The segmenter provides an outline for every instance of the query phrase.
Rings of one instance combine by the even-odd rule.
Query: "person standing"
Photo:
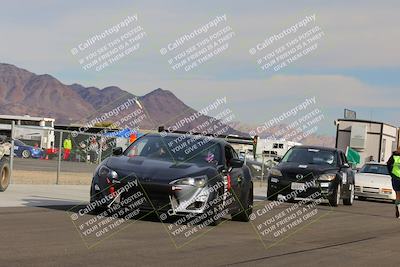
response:
[[[387,167],[392,178],[392,185],[393,189],[396,193],[395,208],[395,212],[396,218],[400,218],[400,146],[399,146],[396,151],[394,151],[392,155],[389,159],[387,163]]]
[[[64,151],[64,155],[63,159],[66,160],[68,160],[72,149],[72,142],[70,138],[70,135],[68,135],[68,137],[64,140],[63,145]]]
[[[90,158],[90,162],[93,163],[97,163],[97,157],[99,150],[99,146],[97,141],[96,138],[93,138],[90,142],[89,148]]]

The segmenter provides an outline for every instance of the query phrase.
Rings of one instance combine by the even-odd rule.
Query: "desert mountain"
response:
[[[94,107],[85,101],[75,92],[69,87],[63,84],[53,77],[49,75],[37,75],[9,64],[0,64],[0,114],[21,115],[28,114],[32,116],[46,116],[53,117],[63,122],[76,120],[84,116],[89,113],[94,111]]]
[[[13,65],[0,63],[0,114],[40,116],[52,117],[56,119],[56,124],[79,124],[84,125],[88,122],[116,109],[128,101],[136,98],[142,105],[146,117],[139,119],[137,125],[132,122],[140,116],[128,116],[140,108],[135,104],[131,104],[128,109],[120,110],[116,114],[104,121],[109,122],[122,121],[121,127],[126,126],[131,128],[138,127],[146,129],[157,129],[159,125],[169,126],[174,125],[184,118],[198,112],[186,105],[171,92],[159,88],[143,96],[136,96],[115,86],[111,86],[101,89],[94,87],[85,87],[79,84],[66,85],[49,75],[38,75]],[[179,130],[190,130],[212,118],[202,115],[195,120],[184,124]],[[228,126],[226,134],[244,134]]]
[[[145,129],[156,129],[161,125],[168,126],[175,125],[183,119],[198,112],[185,104],[170,91],[159,88],[143,96],[136,96],[115,86],[111,86],[101,89],[94,87],[86,87],[79,84],[65,85],[49,74],[38,75],[13,65],[0,63],[0,114],[17,115],[23,115],[27,114],[31,116],[52,117],[56,119],[56,124],[77,124],[84,125],[119,107],[130,99],[137,98],[143,107],[145,117],[139,115],[129,116],[139,109],[138,104],[132,104],[129,108],[120,111],[114,116],[105,120],[109,122],[122,121],[121,127],[127,126],[131,128],[138,127]],[[238,122],[229,122],[224,133],[245,136],[254,126]],[[334,137],[323,136],[312,134],[300,142],[310,144],[330,146],[334,145]],[[202,115],[195,120],[187,122],[178,129],[180,130],[191,130],[210,121],[211,117]],[[286,125],[279,125],[272,128],[261,137],[268,137]],[[210,115],[215,117],[215,113]]]

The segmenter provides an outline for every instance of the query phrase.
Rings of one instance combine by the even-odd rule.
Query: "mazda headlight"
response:
[[[100,166],[97,172],[98,176],[103,179],[109,178],[111,180],[119,178],[117,173],[106,166],[105,165],[101,165],[103,166]]]
[[[174,181],[169,184],[180,185],[188,185],[198,187],[203,187],[206,185],[207,177],[207,176],[203,175],[205,176],[192,177],[182,178]]]
[[[271,168],[269,171],[269,174],[272,176],[278,176],[278,177],[282,176],[282,175],[281,171],[275,168]]]
[[[318,180],[323,181],[331,181],[335,179],[336,178],[336,174],[330,173],[326,173],[328,174],[322,174],[319,178]]]

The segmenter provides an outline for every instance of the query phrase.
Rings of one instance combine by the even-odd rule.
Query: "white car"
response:
[[[393,190],[391,181],[391,177],[387,168],[386,164],[384,164],[373,162],[368,162],[356,173],[355,178],[355,196],[357,196],[359,200],[365,200],[366,198],[370,198],[391,200],[395,201],[396,197],[395,191]]]

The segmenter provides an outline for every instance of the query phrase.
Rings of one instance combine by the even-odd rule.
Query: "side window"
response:
[[[226,165],[230,166],[229,165],[229,162],[232,158],[233,157],[231,151],[228,146],[225,146],[225,157],[226,163],[225,161]]]
[[[228,146],[226,146],[225,149],[226,164],[229,166],[229,163],[232,158],[237,158],[235,159],[239,158],[237,153],[236,152],[232,147]]]
[[[343,165],[343,157],[341,152],[339,150],[337,153],[336,151],[337,159],[337,164],[339,167]]]
[[[342,165],[346,163],[348,163],[347,159],[344,153],[342,152],[340,152],[340,165]]]
[[[349,164],[348,163],[348,161],[346,156],[342,151],[344,162],[345,163]]]
[[[239,157],[236,151],[232,148],[230,148],[232,152],[233,158],[238,159]]]

